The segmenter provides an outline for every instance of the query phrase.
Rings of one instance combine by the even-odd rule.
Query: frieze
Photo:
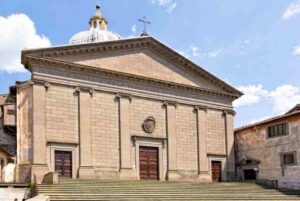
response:
[[[37,67],[33,67],[33,77],[38,74],[42,74],[44,76],[50,76],[54,78],[60,77],[60,79],[68,78],[77,80],[81,80],[93,84],[98,83],[98,84],[118,86],[124,88],[134,89],[164,94],[186,97],[194,99],[198,99],[208,101],[214,101],[219,102],[223,99],[210,97],[206,97],[194,91],[186,90],[186,91],[175,88],[171,89],[166,86],[157,87],[157,84],[153,84],[152,82],[142,82],[138,83],[138,80],[132,80],[124,79],[117,77],[111,78],[113,77],[109,77],[104,73],[102,74],[99,72],[96,77],[95,75],[89,75],[78,73],[68,71],[64,71],[61,69],[57,69],[49,67],[45,68],[35,66]],[[224,99],[222,103],[229,103]],[[209,95],[208,93],[204,95]]]

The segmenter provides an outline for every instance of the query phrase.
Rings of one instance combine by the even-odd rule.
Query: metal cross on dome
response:
[[[141,33],[142,36],[147,35],[149,35],[147,33],[146,26],[147,24],[151,24],[151,22],[146,20],[146,19],[145,15],[142,19],[138,19],[139,22],[143,23],[144,29],[142,35]]]

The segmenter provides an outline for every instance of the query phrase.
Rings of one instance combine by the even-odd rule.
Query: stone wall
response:
[[[196,114],[193,107],[189,106],[179,105],[176,109],[176,132],[177,154],[177,164],[178,170],[185,171],[193,171],[197,173],[198,168],[197,159],[197,127]]]
[[[222,111],[214,110],[207,110],[206,118],[206,122],[207,142],[207,152],[210,154],[222,155],[226,155],[225,134],[225,123],[224,116]]]
[[[166,114],[162,101],[151,100],[142,98],[134,98],[131,100],[130,109],[130,133],[133,135],[147,136],[156,137],[166,138]],[[154,117],[156,121],[156,125],[155,129],[153,133],[149,134],[144,131],[142,127],[143,122],[146,118],[151,116]]]
[[[27,164],[31,162],[32,162],[33,153],[32,152],[33,147],[32,146],[32,85],[27,84],[29,85],[20,86],[17,92],[17,151],[17,160],[19,164]]]
[[[260,161],[258,165],[258,179],[278,180],[286,182],[291,181],[300,180],[300,164],[299,166],[300,158],[300,115],[296,115],[282,120],[274,121],[268,124],[263,125],[259,125],[259,127],[246,129],[239,131],[235,134],[236,147],[236,151],[237,161],[240,161],[244,159],[249,158],[254,159]],[[284,136],[275,137],[269,138],[267,135],[267,130],[268,126],[283,122],[288,122],[289,134]],[[280,154],[286,152],[295,152],[296,150],[297,164],[293,165],[283,166],[281,164],[281,158]]]
[[[92,156],[92,162],[93,166],[99,166],[102,168],[112,168],[118,171],[119,165],[119,138],[118,115],[118,104],[115,100],[115,94],[103,93],[95,92],[91,99],[91,116]]]
[[[55,86],[50,86],[46,93],[46,137],[48,141],[65,142],[74,143],[78,143],[78,97],[74,93],[74,88],[69,87]]]

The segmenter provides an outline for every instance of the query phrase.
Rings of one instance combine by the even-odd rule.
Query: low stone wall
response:
[[[57,184],[58,182],[58,173],[56,172],[50,172],[46,174],[43,179],[42,183],[45,184]]]
[[[300,190],[300,181],[298,180],[287,180],[289,181],[285,180],[279,180],[278,183],[278,188],[282,188],[283,190],[283,188],[292,189]]]

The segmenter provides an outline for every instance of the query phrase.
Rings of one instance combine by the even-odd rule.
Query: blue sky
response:
[[[283,113],[295,104],[300,102],[300,0],[274,0],[270,1],[258,0],[249,0],[245,1],[237,0],[132,0],[100,0],[102,14],[106,17],[109,23],[109,29],[118,33],[123,37],[138,36],[142,31],[142,25],[136,20],[145,15],[152,23],[148,28],[150,34],[156,38],[194,61],[207,70],[244,92],[245,96],[235,103],[237,113],[234,125],[239,126]],[[6,93],[9,85],[13,85],[16,80],[26,80],[30,78],[30,74],[25,71],[21,72],[18,52],[24,48],[67,44],[71,36],[80,31],[88,29],[88,19],[95,11],[96,0],[56,0],[0,0],[0,93]]]

